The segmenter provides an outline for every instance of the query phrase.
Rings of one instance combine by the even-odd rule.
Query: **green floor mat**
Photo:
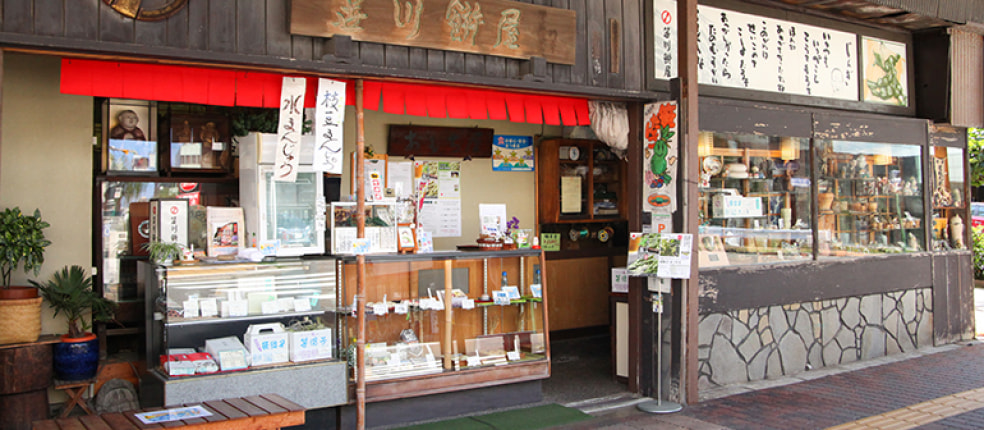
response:
[[[555,404],[550,404],[536,407],[494,413],[475,417],[474,420],[488,424],[491,428],[501,430],[530,430],[541,429],[591,419],[592,417],[577,409],[570,408]]]
[[[556,404],[549,404],[541,406],[493,413],[479,416],[455,419],[400,428],[403,430],[492,430],[536,430],[591,419],[591,416],[576,409],[566,407]]]

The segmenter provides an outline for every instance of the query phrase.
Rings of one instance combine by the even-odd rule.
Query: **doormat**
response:
[[[569,408],[554,403],[542,406],[506,411],[471,417],[462,418],[404,427],[400,430],[535,430],[568,424],[591,419],[591,416],[577,409]]]

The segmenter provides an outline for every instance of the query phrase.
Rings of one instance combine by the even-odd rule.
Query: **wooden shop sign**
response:
[[[502,0],[414,0],[404,1],[382,0],[291,0],[290,34],[324,37],[339,35],[349,35],[353,40],[493,55],[515,58],[543,57],[549,62],[571,65],[575,63],[575,47],[571,41],[576,39],[576,15],[575,11]]]
[[[458,157],[486,158],[491,157],[494,130],[487,128],[468,128],[398,125],[390,125],[388,139],[387,154],[391,156]]]

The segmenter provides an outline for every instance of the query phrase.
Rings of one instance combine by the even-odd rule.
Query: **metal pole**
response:
[[[365,375],[366,306],[365,287],[365,256],[361,254],[357,256],[357,291],[355,303],[357,314],[358,337],[357,342],[356,376],[357,418],[357,428],[361,430],[365,429],[365,396],[366,392]],[[363,99],[363,83],[362,79],[356,79],[356,86],[357,139],[356,158],[357,214],[357,238],[365,238],[365,212],[364,159],[365,141]]]
[[[656,378],[657,394],[655,401],[646,401],[637,405],[637,409],[648,413],[659,414],[674,413],[682,410],[682,405],[674,402],[663,402],[661,393],[662,381],[662,366],[661,362],[662,354],[662,313],[663,309],[662,300],[662,292],[658,292],[652,295],[653,299],[653,311],[656,316],[657,322],[657,346],[656,350],[657,360]]]

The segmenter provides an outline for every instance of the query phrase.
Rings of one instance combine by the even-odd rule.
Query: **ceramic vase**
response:
[[[62,335],[60,343],[54,344],[53,367],[55,378],[64,381],[78,381],[94,378],[97,372],[99,357],[99,344],[98,337],[88,332],[86,336],[79,338],[71,338],[66,335]]]

